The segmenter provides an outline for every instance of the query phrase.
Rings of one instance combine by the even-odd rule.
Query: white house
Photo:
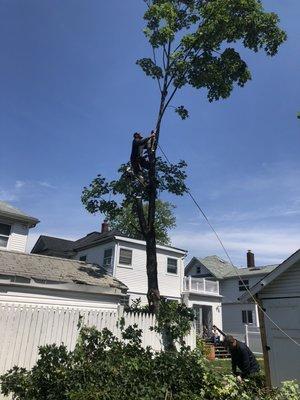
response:
[[[266,276],[250,288],[251,294],[257,298],[266,314],[261,313],[261,327],[264,351],[264,355],[267,362],[266,376],[270,378],[270,383],[274,386],[278,386],[284,380],[296,380],[300,381],[300,249]],[[241,296],[241,301],[246,302],[252,301],[251,295],[247,292]]]
[[[65,257],[71,257],[79,260],[101,264],[108,272],[127,286],[130,302],[140,297],[143,304],[147,303],[147,292],[148,288],[146,266],[146,242],[126,237],[115,230],[110,231],[108,225],[104,221],[101,232],[93,232],[74,242],[67,242],[58,238],[52,238],[41,236],[33,248],[31,253],[40,254],[57,254],[58,250],[62,254],[65,245]],[[218,282],[202,280],[198,282],[184,277],[184,261],[187,254],[185,250],[170,246],[157,245],[158,279],[160,292],[163,297],[170,300],[182,300],[189,306],[194,308],[197,314],[197,333],[202,333],[204,324],[210,329],[214,323],[222,328],[221,299]]]
[[[40,222],[39,220],[26,214],[20,210],[0,200],[0,249],[10,250],[23,252],[26,250],[26,246],[28,234],[29,229],[33,227]]]
[[[127,287],[116,279],[108,275],[104,269],[96,265],[78,261],[47,256],[28,254],[14,251],[0,250],[0,333],[1,337],[0,350],[0,375],[15,365],[22,367],[30,368],[36,360],[38,355],[38,346],[55,343],[59,344],[64,343],[70,349],[74,347],[78,333],[77,325],[80,315],[85,317],[85,323],[99,327],[108,327],[113,329],[116,324],[119,305],[127,301]]]
[[[229,263],[217,256],[210,256],[203,258],[194,257],[186,267],[185,274],[193,279],[206,279],[212,285],[214,282],[219,284],[220,290],[222,311],[223,329],[226,333],[230,334],[242,340],[245,338],[245,325],[259,326],[257,307],[254,303],[241,304],[239,297],[246,291],[246,287],[248,288],[256,283],[264,276],[277,266],[271,266],[255,267],[253,253],[249,251],[247,255],[248,268],[239,268],[237,273],[236,269]]]

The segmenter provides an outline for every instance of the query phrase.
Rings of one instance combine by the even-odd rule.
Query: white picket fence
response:
[[[257,355],[263,355],[262,345],[261,340],[260,328],[256,326],[246,325],[245,326],[245,341],[246,345],[250,348],[253,353]]]
[[[143,346],[150,346],[155,350],[160,351],[162,348],[161,336],[155,332],[149,330],[150,327],[155,325],[155,318],[153,315],[141,314],[124,313],[120,307],[118,311],[112,311],[88,308],[81,309],[76,307],[26,304],[6,303],[0,303],[0,375],[9,369],[16,365],[20,367],[31,368],[35,363],[38,357],[38,347],[47,344],[59,344],[64,343],[70,351],[74,348],[78,335],[78,330],[77,326],[79,319],[79,315],[83,316],[84,324],[88,326],[94,326],[98,329],[108,328],[116,336],[120,338],[121,332],[117,324],[121,316],[125,316],[125,326],[137,324],[138,328],[143,330],[142,341]],[[193,348],[196,346],[196,333],[193,327],[185,342]]]

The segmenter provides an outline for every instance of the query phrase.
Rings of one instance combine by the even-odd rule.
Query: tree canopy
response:
[[[136,61],[146,74],[157,81],[161,92],[165,99],[162,111],[165,111],[177,90],[188,84],[196,89],[206,88],[208,100],[212,101],[229,97],[235,85],[242,86],[251,79],[251,73],[245,60],[240,56],[238,44],[255,52],[263,50],[270,56],[274,56],[277,52],[279,47],[286,39],[286,33],[278,27],[279,17],[274,13],[268,13],[264,9],[261,1],[257,0],[144,0],[147,6],[144,16],[146,23],[144,33],[152,48],[152,57],[143,58]],[[188,117],[188,111],[183,105],[176,106],[176,112],[184,119]]]
[[[147,231],[147,221],[145,216],[148,212],[148,192],[143,190],[139,182],[128,173],[128,164],[124,164],[119,168],[120,177],[118,180],[108,181],[100,174],[94,179],[88,187],[84,187],[81,199],[87,210],[91,213],[102,212],[115,227],[120,226],[124,227],[127,218],[135,223],[138,222],[139,237],[145,239]],[[168,164],[158,157],[157,162],[157,186],[159,191],[177,195],[182,195],[188,190],[185,184],[186,174],[186,164],[183,160],[176,164]],[[167,239],[167,234],[166,230],[175,226],[175,219],[171,212],[173,207],[170,203],[157,200],[155,204],[157,209],[155,214],[156,228],[159,228],[158,235],[158,239]],[[139,213],[142,213],[143,224],[140,226]],[[132,213],[131,218],[127,215]],[[113,201],[110,196],[114,196]]]
[[[171,241],[168,232],[171,229],[176,227],[176,219],[173,212],[175,206],[168,202],[157,200],[156,205],[155,225],[157,242],[162,245],[170,245]],[[130,237],[135,239],[144,240],[144,238],[140,230],[138,219],[137,215],[132,212],[132,207],[126,206],[122,208],[120,213],[113,219],[109,221],[112,228],[119,230],[123,234]],[[144,213],[147,214],[147,204],[144,204]]]
[[[157,238],[155,221],[157,216],[156,208],[159,191],[165,191],[182,196],[187,190],[185,183],[185,161],[180,161],[177,165],[162,161],[156,154],[163,118],[177,91],[186,86],[206,90],[209,102],[229,97],[235,85],[244,86],[252,77],[246,62],[239,53],[241,46],[255,52],[262,50],[269,56],[275,56],[279,47],[286,39],[286,33],[278,26],[279,20],[277,14],[265,12],[261,0],[143,0],[147,8],[144,15],[145,25],[144,33],[152,49],[152,56],[139,59],[137,63],[147,75],[156,81],[159,89],[157,118],[155,123],[156,129],[156,143],[152,151],[148,152],[148,167],[142,172],[145,176],[144,183],[130,175],[125,164],[119,169],[120,177],[117,181],[108,182],[100,175],[83,191],[82,200],[87,210],[93,213],[99,211],[107,215],[109,219],[115,219],[120,215],[123,207],[131,206],[139,222],[139,229],[146,243],[149,308],[158,311],[160,296],[158,284],[156,245]],[[189,116],[187,108],[183,105],[172,106],[183,120]],[[110,195],[114,195],[113,201]]]

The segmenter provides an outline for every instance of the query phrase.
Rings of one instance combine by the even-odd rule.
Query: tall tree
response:
[[[126,179],[126,170],[124,166],[119,170],[122,174],[120,180],[108,183],[100,176],[94,180],[90,187],[84,189],[83,201],[89,211],[99,211],[110,214],[118,213],[121,205],[115,200],[105,200],[102,196],[109,193],[124,195],[123,205],[131,204],[138,218],[141,231],[146,242],[148,287],[148,298],[150,309],[157,311],[160,297],[157,276],[156,237],[155,223],[157,192],[161,189],[182,195],[186,189],[184,182],[184,164],[169,165],[156,158],[156,151],[159,141],[161,126],[165,113],[179,90],[186,86],[206,90],[209,102],[229,97],[235,85],[243,87],[251,77],[247,64],[241,57],[237,48],[242,46],[256,52],[263,49],[267,55],[274,56],[286,38],[286,34],[278,26],[279,19],[277,15],[265,11],[260,0],[144,0],[147,8],[144,15],[146,25],[144,32],[152,50],[150,57],[140,59],[136,62],[148,76],[157,82],[158,92],[158,110],[156,122],[156,150],[149,153],[149,169],[144,186],[133,180],[128,188],[123,186]],[[175,110],[183,120],[190,115],[184,105],[175,106]],[[143,202],[148,203],[147,214],[144,214]]]
[[[158,244],[163,245],[170,245],[171,241],[169,236],[168,231],[176,227],[176,219],[173,211],[176,207],[174,205],[168,202],[157,200],[156,203],[155,228],[156,233],[156,237]],[[121,212],[112,219],[109,222],[112,228],[117,230],[121,232],[125,235],[139,240],[144,240],[144,237],[141,231],[137,215],[132,212],[132,206],[126,206],[121,209]],[[144,204],[143,209],[145,215],[148,213],[147,204]]]

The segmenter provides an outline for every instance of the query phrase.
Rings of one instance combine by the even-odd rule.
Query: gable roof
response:
[[[107,232],[101,233],[96,231],[90,233],[84,237],[79,239],[76,241],[74,241],[73,248],[73,250],[77,251],[84,248],[91,247],[92,247],[102,242],[106,241],[113,240],[115,236],[122,236],[119,231],[115,230],[112,230]]]
[[[115,288],[123,291],[128,289],[124,284],[107,273],[105,269],[96,264],[87,263],[76,260],[40,255],[23,253],[12,251],[0,250],[0,275],[16,276],[25,278],[42,280],[46,283],[49,281],[61,283],[69,283],[109,288]]]
[[[41,251],[50,250],[64,253],[65,252],[72,251],[73,249],[74,241],[60,238],[43,235],[41,235],[38,239],[31,251],[32,254],[38,253]]]
[[[219,279],[223,279],[228,273],[233,272],[234,272],[234,267],[229,263],[219,257],[215,255],[211,256],[208,256],[204,258],[193,257],[193,258],[190,262],[186,267],[185,269],[185,273],[188,273],[191,268],[196,264],[199,263],[208,269],[211,274],[216,278]]]
[[[242,277],[248,277],[260,275],[265,275],[269,273],[275,269],[278,265],[277,263],[276,265],[272,265],[262,266],[251,268],[246,268],[244,267],[235,269],[233,272],[229,272],[225,277],[225,279],[227,278],[238,277],[239,274]]]
[[[33,227],[40,222],[37,218],[32,217],[26,214],[22,211],[17,208],[12,206],[6,202],[0,201],[0,215],[6,217],[10,218],[14,220],[19,220],[28,223],[30,227]]]
[[[252,287],[250,289],[251,294],[254,295],[258,293],[262,290],[284,272],[287,270],[296,263],[300,261],[300,249],[299,249],[284,261],[275,268],[268,274],[265,276],[257,283]],[[242,301],[246,301],[248,300],[252,297],[249,292],[246,292],[238,299]]]
[[[239,268],[233,266],[228,262],[215,255],[212,256],[208,256],[204,258],[200,258],[194,257],[186,267],[185,272],[186,274],[191,269],[193,265],[199,263],[208,269],[215,278],[219,280],[233,278],[238,278],[239,275],[243,277],[253,276],[260,275],[265,275],[274,270],[278,266],[276,265],[265,266],[253,268]]]

